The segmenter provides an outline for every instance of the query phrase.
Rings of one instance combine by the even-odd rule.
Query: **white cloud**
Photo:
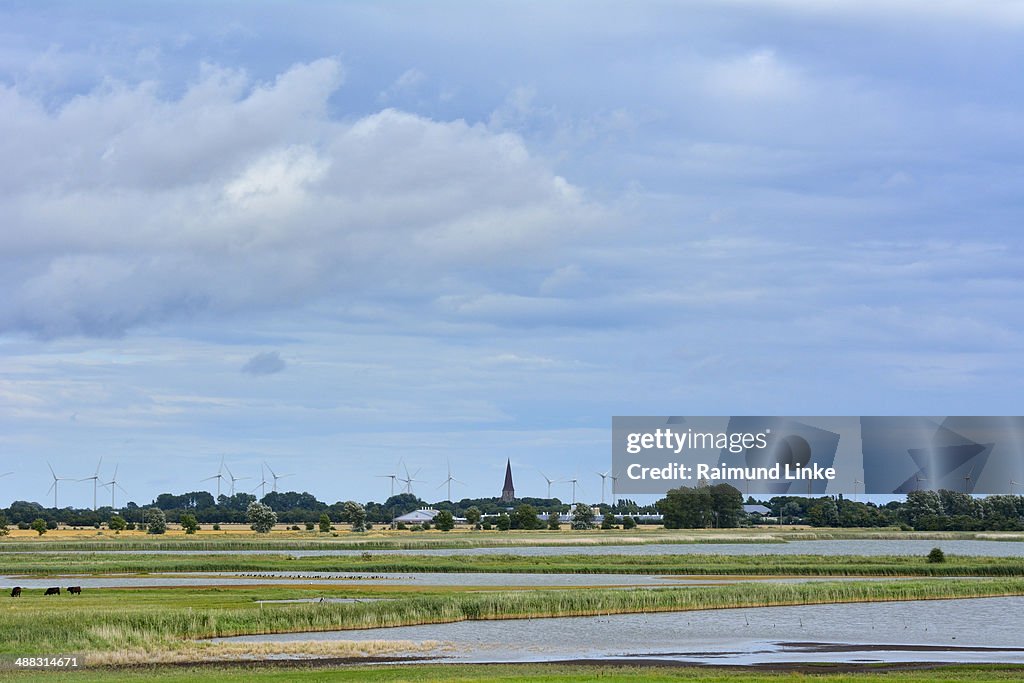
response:
[[[511,264],[573,237],[598,214],[573,186],[532,155],[520,137],[459,120],[442,122],[391,109],[344,122],[328,114],[327,100],[342,82],[342,67],[334,59],[296,65],[269,83],[254,83],[242,72],[208,66],[178,99],[163,99],[156,84],[110,84],[52,108],[13,87],[0,89],[0,107],[9,114],[0,124],[0,155],[25,162],[0,169],[0,250],[8,260],[3,280],[8,296],[0,306],[0,331],[21,329],[46,334],[117,334],[132,326],[202,312],[226,312],[303,302],[385,282],[453,269],[485,277],[490,263]]]

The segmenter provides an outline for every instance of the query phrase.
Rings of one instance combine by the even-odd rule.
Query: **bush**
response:
[[[396,525],[396,529],[399,530],[406,530],[408,529],[407,525],[403,522],[398,522]]]
[[[217,531],[221,530],[221,528],[219,523],[214,523],[212,526],[212,530]]]
[[[21,530],[29,530],[32,526],[27,522],[22,521],[17,524],[18,529]]]
[[[126,529],[127,525],[126,521],[122,517],[118,515],[112,515],[108,521],[108,528],[112,530],[119,531]]]
[[[446,510],[442,510],[434,518],[435,525],[437,529],[444,532],[451,531],[454,527],[454,519],[452,513]]]
[[[146,510],[144,516],[144,520],[147,527],[147,533],[156,535],[166,533],[167,525],[165,513],[159,508],[153,507]]]
[[[179,522],[186,534],[194,534],[200,527],[197,520],[193,514],[189,513],[185,513],[181,515]]]
[[[928,553],[927,559],[927,563],[941,563],[945,562],[945,557],[944,553],[941,548],[935,547]]]
[[[5,536],[9,534],[8,521],[6,517],[3,513],[0,513],[0,536]]]
[[[496,528],[500,531],[508,531],[511,527],[511,519],[507,513],[501,512],[503,513],[499,514],[495,523]]]
[[[313,522],[306,522],[305,525],[305,529],[308,531],[312,531],[316,526],[317,525]]]
[[[329,533],[331,530],[331,521],[329,515],[325,512],[320,515],[318,524],[320,533]]]
[[[47,522],[41,518],[36,518],[31,524],[31,529],[37,531],[38,535],[41,536],[48,530],[47,526]]]
[[[269,533],[277,523],[277,515],[270,507],[257,501],[252,501],[247,508],[246,516],[247,520],[250,524],[250,528],[258,533]]]
[[[601,529],[608,530],[617,528],[615,524],[616,520],[614,513],[609,512],[604,515],[601,524]]]
[[[547,522],[547,528],[550,530],[556,531],[560,529],[560,516],[558,512],[551,512],[548,517]]]
[[[126,529],[132,531],[136,530],[137,526],[135,522],[127,522]]]
[[[295,531],[300,531],[300,527],[297,525],[292,525],[290,528],[290,530]],[[309,526],[312,527],[312,525]]]
[[[488,531],[492,529],[492,525],[490,521],[483,521],[481,525],[482,530],[486,530]]]
[[[632,529],[636,528],[637,524],[634,518],[628,514],[623,517],[622,525],[623,529]]]

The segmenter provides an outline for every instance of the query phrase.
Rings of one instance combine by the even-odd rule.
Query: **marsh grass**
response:
[[[510,619],[694,610],[721,608],[1024,595],[1024,578],[965,580],[922,580],[796,584],[741,583],[723,586],[624,591],[604,589],[455,593],[363,603],[311,603],[265,605],[261,608],[196,609],[177,607],[135,609],[127,598],[120,607],[108,606],[64,611],[50,603],[0,611],[0,651],[18,654],[31,651],[136,652],[152,653],[178,649],[189,640],[236,635],[359,629],[483,619]]]
[[[945,563],[927,563],[925,556],[830,556],[765,554],[744,556],[707,554],[681,555],[579,555],[526,556],[511,554],[447,556],[401,555],[322,556],[297,558],[287,555],[164,555],[93,553],[52,554],[29,553],[25,554],[0,554],[0,574],[52,575],[59,574],[126,574],[204,572],[353,572],[386,573],[434,572],[448,573],[469,572],[502,573],[730,575],[763,576],[863,576],[884,577],[907,576],[1024,576],[1024,559],[1017,557],[973,557],[948,555]]]

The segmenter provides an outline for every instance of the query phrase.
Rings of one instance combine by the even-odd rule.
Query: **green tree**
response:
[[[576,507],[573,513],[571,528],[575,530],[585,530],[592,529],[594,525],[594,513],[590,507],[580,502]]]
[[[47,529],[47,523],[44,519],[40,518],[36,518],[31,524],[31,529],[37,531],[38,535],[41,536],[46,533]]]
[[[352,532],[366,532],[366,512],[362,505],[354,501],[346,501],[343,508],[345,516],[351,525]]]
[[[8,521],[6,515],[0,512],[0,536],[5,536],[9,534]]]
[[[616,528],[616,522],[617,520],[615,514],[610,511],[604,515],[601,524],[601,529],[608,530]]]
[[[632,516],[627,514],[623,516],[623,521],[622,525],[624,529],[634,529],[637,525],[635,520]]]
[[[450,511],[442,510],[434,518],[434,524],[438,530],[445,532],[450,531],[454,528],[454,518]]]
[[[144,516],[144,521],[147,527],[147,533],[157,535],[166,533],[167,527],[166,517],[164,511],[155,507],[146,509]]]
[[[927,558],[927,562],[932,563],[941,563],[945,562],[945,557],[944,553],[941,548],[935,547],[929,552]]]
[[[830,498],[813,503],[809,508],[807,516],[811,525],[818,527],[833,527],[838,525],[839,521],[838,509],[834,500]]]
[[[465,515],[468,524],[472,525],[474,529],[479,529],[482,515],[480,510],[477,506],[472,506],[466,510]]]
[[[538,518],[537,510],[531,505],[525,503],[518,506],[513,512],[510,519],[512,529],[520,529],[531,530],[540,528],[541,524]]]
[[[194,515],[190,513],[183,513],[180,517],[179,522],[186,534],[194,534],[200,527],[199,523]]]
[[[738,525],[743,512],[743,498],[741,492],[729,484],[722,483],[708,487],[711,498],[711,506],[714,523],[717,528],[734,528]]]
[[[681,487],[669,490],[664,498],[658,501],[657,508],[663,514],[664,526],[668,529],[691,528],[705,528],[711,525],[713,517],[711,488],[702,486],[697,488]]]
[[[560,516],[557,511],[553,511],[548,515],[547,522],[547,528],[550,530],[556,531],[560,529]]]
[[[327,512],[325,512],[320,515],[318,524],[320,533],[329,533],[331,530],[331,520]]]
[[[511,519],[507,513],[503,512],[498,515],[495,525],[499,531],[508,531],[511,527]]]
[[[127,523],[124,518],[119,515],[112,515],[108,522],[108,528],[115,531],[121,531],[127,529]]]
[[[253,500],[248,506],[246,512],[246,519],[250,524],[250,528],[258,533],[269,533],[277,523],[277,515],[270,507],[262,503]]]

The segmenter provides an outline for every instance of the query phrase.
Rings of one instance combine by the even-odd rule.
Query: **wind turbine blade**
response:
[[[119,483],[118,485],[115,481],[115,485],[120,489],[127,495],[128,493]]]
[[[101,467],[103,458],[104,457],[100,456],[94,475],[94,476],[98,476],[99,471]]]
[[[201,480],[199,481],[203,482],[214,479],[218,479],[221,475],[219,473],[218,475],[214,475]]]
[[[50,470],[52,475],[55,480],[57,479],[57,477],[52,467],[48,461],[47,462],[48,467]]]
[[[57,480],[54,480],[50,487],[47,491],[47,495],[48,494],[53,490],[57,483]]]

